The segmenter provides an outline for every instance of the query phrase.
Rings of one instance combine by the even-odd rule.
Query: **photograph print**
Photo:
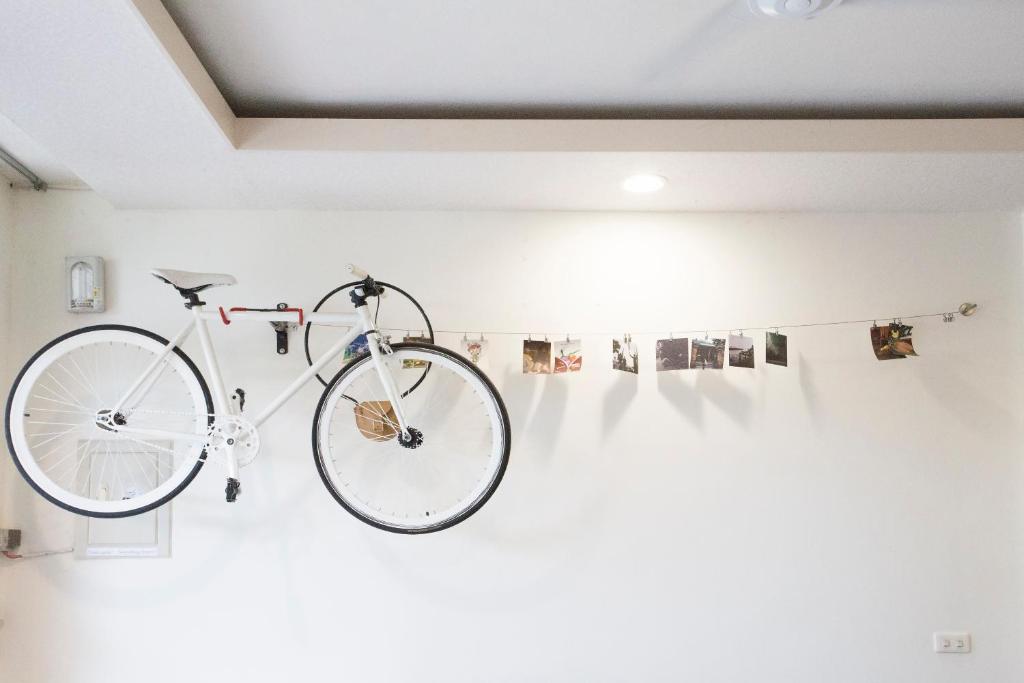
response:
[[[703,339],[694,339],[691,344],[691,360],[690,367],[696,369],[720,369],[724,368],[725,350],[725,339],[717,338],[705,338]]]
[[[676,339],[672,338],[656,341],[656,372],[689,369],[689,347],[687,338]]]
[[[551,374],[551,357],[552,347],[550,342],[544,341],[524,340],[523,345],[523,374]]]
[[[408,369],[423,368],[428,365],[428,361],[413,359],[403,359],[402,364],[402,369]],[[406,336],[401,340],[404,342],[415,342],[430,343],[430,338],[423,336]]]
[[[787,348],[788,344],[787,336],[776,332],[766,332],[765,360],[767,364],[782,366],[788,366],[788,352]]]
[[[555,343],[554,374],[566,373],[580,372],[582,368],[582,351],[581,340],[577,339],[573,340],[568,339]]]
[[[888,325],[878,326],[871,326],[870,333],[872,347],[876,357],[879,361],[894,359],[899,359],[918,355],[913,347],[912,334],[912,326],[897,322]]]
[[[729,342],[729,367],[755,368],[754,356],[753,338],[742,335],[732,335],[730,334],[728,338]]]
[[[464,355],[475,365],[480,364],[481,360],[484,356],[486,351],[488,342],[481,337],[480,339],[472,339],[464,338],[462,341],[462,350]]]
[[[638,353],[637,348],[630,335],[626,334],[620,339],[613,339],[612,344],[612,369],[634,374],[638,374]]]

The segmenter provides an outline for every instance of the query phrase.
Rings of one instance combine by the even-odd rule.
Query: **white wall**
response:
[[[10,295],[12,255],[12,245],[15,215],[14,210],[14,192],[7,181],[0,178],[0,383],[5,387],[9,386],[10,377],[8,373],[8,342],[10,330]],[[0,527],[4,526],[5,521],[9,515],[5,514],[9,496],[5,494],[8,490],[7,476],[8,466],[6,462],[0,468]],[[7,589],[7,572],[0,571],[0,623],[4,618]],[[4,651],[0,648],[0,661],[4,658]],[[0,640],[4,636],[0,629]]]
[[[14,213],[14,191],[10,186],[8,182],[0,178],[0,377],[6,381],[7,346],[10,320],[10,297],[12,253],[15,214]]]
[[[653,334],[640,335],[643,373],[637,378],[609,371],[609,334],[585,335],[585,372],[577,377],[524,377],[518,374],[519,339],[495,339],[491,368],[512,412],[513,461],[498,495],[471,521],[444,534],[417,538],[392,536],[361,525],[332,502],[315,475],[307,436],[318,387],[310,386],[266,429],[260,461],[243,471],[244,497],[233,507],[223,503],[223,475],[211,466],[174,504],[173,560],[77,562],[64,555],[2,567],[11,588],[0,643],[0,680],[92,682],[217,680],[233,674],[246,680],[451,681],[749,681],[808,682],[1023,680],[1024,568],[1021,443],[1021,223],[1019,215],[751,215],[116,211],[91,194],[55,193],[21,195],[15,245],[12,355],[19,360],[69,326],[130,321],[169,335],[185,317],[175,293],[146,274],[150,266],[233,272],[241,284],[206,297],[214,305],[311,304],[343,278],[342,265],[352,260],[416,293],[442,329],[666,332],[671,328],[751,326],[940,311],[974,299],[983,306],[973,319],[921,321],[914,339],[922,357],[891,364],[873,360],[866,325],[790,331],[791,367],[653,374]],[[276,358],[270,328],[216,328],[215,340],[239,346],[222,360],[229,383],[244,385],[255,408],[304,365],[299,352]],[[62,312],[62,259],[68,254],[100,254],[108,260],[109,312],[87,318]],[[67,515],[37,500],[18,478],[5,491],[29,549],[67,545],[72,527]],[[970,629],[977,649],[969,657],[932,654],[931,633],[943,629]]]

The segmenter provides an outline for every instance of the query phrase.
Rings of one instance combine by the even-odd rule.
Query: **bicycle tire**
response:
[[[332,392],[347,375],[354,372],[370,359],[369,353],[364,353],[352,360],[334,376],[321,396],[314,414],[312,429],[312,445],[314,460],[319,476],[330,494],[344,509],[361,521],[376,528],[394,533],[407,534],[418,534],[433,533],[447,529],[461,523],[479,511],[491,498],[500,484],[509,464],[511,445],[511,429],[508,413],[500,394],[491,381],[477,366],[453,351],[436,345],[417,342],[392,344],[392,350],[397,352],[403,349],[419,349],[445,357],[479,379],[493,400],[498,413],[501,430],[502,447],[499,464],[494,475],[483,493],[461,512],[435,525],[413,528],[401,527],[384,523],[356,509],[337,489],[326,470],[324,455],[321,451],[320,430],[324,409]]]
[[[175,488],[156,501],[138,508],[119,512],[100,512],[79,508],[64,501],[44,490],[27,472],[17,453],[11,431],[11,413],[16,393],[26,373],[38,359],[55,346],[73,337],[99,331],[118,331],[138,334],[164,345],[169,344],[169,340],[148,330],[131,326],[110,324],[85,327],[69,332],[51,341],[38,350],[22,368],[16,377],[9,393],[5,411],[5,436],[9,452],[19,473],[37,493],[50,502],[70,512],[84,516],[98,518],[122,518],[142,514],[165,504],[178,495],[194,480],[205,463],[207,456],[205,448],[200,454],[191,470]],[[213,405],[211,393],[205,379],[192,359],[178,347],[174,347],[173,352],[180,358],[195,377],[201,389],[206,405],[209,425],[213,423]]]

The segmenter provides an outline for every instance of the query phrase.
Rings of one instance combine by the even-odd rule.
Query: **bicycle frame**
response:
[[[328,326],[344,326],[352,328],[345,334],[266,406],[251,423],[256,429],[294,396],[297,391],[313,378],[361,334],[366,334],[370,354],[388,399],[393,407],[401,429],[404,433],[408,428],[396,383],[385,365],[380,336],[370,316],[368,307],[364,304],[351,313],[330,313],[314,312],[302,317],[300,312],[275,311],[236,311],[231,313],[229,321],[222,311],[206,311],[202,305],[191,306],[192,319],[169,342],[111,409],[108,414],[115,415],[133,403],[139,404],[155,383],[169,355],[191,335],[193,331],[197,333],[206,367],[209,385],[213,395],[215,421],[218,416],[238,416],[228,398],[207,321],[289,322],[294,323],[305,322]],[[178,439],[207,443],[207,434],[185,433],[109,425],[120,432],[153,438]],[[229,478],[237,478],[238,465],[233,453],[228,449],[227,468]]]

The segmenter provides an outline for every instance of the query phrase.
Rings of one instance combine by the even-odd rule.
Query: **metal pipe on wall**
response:
[[[0,146],[0,159],[29,181],[34,189],[38,191],[46,191],[48,184],[16,158]]]

